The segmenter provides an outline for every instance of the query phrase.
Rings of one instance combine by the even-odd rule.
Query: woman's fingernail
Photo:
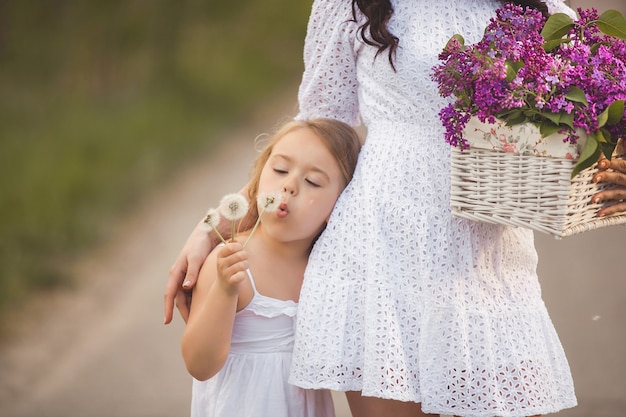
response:
[[[182,288],[189,288],[191,285],[191,281],[188,280],[184,282],[182,286],[184,287]]]

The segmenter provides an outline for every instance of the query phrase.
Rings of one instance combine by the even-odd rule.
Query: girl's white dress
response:
[[[294,322],[298,303],[267,297],[257,292],[251,273],[247,271],[255,294],[250,303],[236,314],[230,352],[225,364],[218,374],[206,381],[193,380],[191,411],[191,417],[334,417],[334,409],[330,392],[326,390],[306,390],[287,383],[292,354],[294,335]]]
[[[300,299],[294,357],[290,381],[302,387],[341,390],[362,390],[364,395],[422,403],[424,412],[466,416],[525,416],[550,413],[577,405],[570,370],[561,345],[543,301],[536,271],[537,260],[532,231],[452,218],[449,203],[449,145],[445,143],[438,112],[445,104],[430,76],[444,45],[453,34],[461,33],[468,43],[477,42],[500,2],[493,0],[391,0],[394,10],[388,29],[400,39],[393,72],[386,51],[376,57],[376,48],[364,44],[357,35],[359,22],[352,22],[351,0],[315,0],[305,43],[305,71],[299,93],[300,118],[331,117],[357,125],[361,116],[368,133],[353,180],[338,200],[326,230],[315,246],[309,262]],[[559,0],[548,0],[551,12],[574,13]]]

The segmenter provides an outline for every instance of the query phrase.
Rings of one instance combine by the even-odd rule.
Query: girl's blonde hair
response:
[[[352,178],[356,166],[361,143],[358,133],[348,124],[332,119],[319,118],[307,120],[291,120],[278,129],[268,140],[255,162],[251,171],[248,189],[248,198],[250,202],[249,214],[254,218],[258,218],[257,197],[261,173],[275,145],[287,134],[300,129],[309,129],[322,141],[338,163],[344,182],[344,188]]]

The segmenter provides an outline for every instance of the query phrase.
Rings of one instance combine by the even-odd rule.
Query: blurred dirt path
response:
[[[14,318],[19,328],[14,339],[0,348],[0,416],[7,417],[113,417],[189,416],[190,382],[178,346],[184,324],[176,313],[173,325],[163,326],[162,297],[168,271],[189,232],[208,207],[214,205],[224,193],[236,191],[245,183],[250,165],[254,157],[253,140],[258,134],[272,130],[276,122],[295,113],[295,89],[271,101],[241,127],[228,132],[224,145],[203,155],[119,223],[111,240],[75,265],[80,283],[75,290],[63,292],[38,300],[26,313]],[[626,251],[626,227],[617,227],[557,241],[544,235],[536,235],[541,260],[540,271],[545,299],[569,357],[576,382],[580,407],[557,415],[563,417],[623,417],[626,409]],[[342,395],[337,396],[338,417],[349,417]]]

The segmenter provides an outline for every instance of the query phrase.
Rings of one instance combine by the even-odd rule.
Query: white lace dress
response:
[[[236,314],[230,352],[223,368],[213,377],[205,381],[193,380],[191,410],[191,417],[335,417],[330,391],[325,390],[305,390],[287,383],[292,354],[297,303],[268,297],[258,293],[252,275],[247,271],[255,294],[250,303]]]
[[[353,179],[338,201],[327,228],[315,246],[309,262],[300,299],[295,348],[290,381],[302,387],[341,390],[362,390],[364,395],[422,403],[424,412],[470,416],[525,416],[550,413],[577,405],[570,370],[559,340],[545,306],[536,273],[537,257],[531,231],[452,218],[449,205],[449,145],[445,143],[437,113],[444,103],[430,77],[439,53],[453,33],[461,33],[468,42],[477,42],[499,2],[492,0],[391,0],[395,11],[389,23],[390,31],[401,38],[393,72],[385,52],[376,57],[376,48],[364,45],[357,36],[358,23],[351,22],[351,0],[315,0],[305,45],[305,71],[299,94],[300,118],[331,117],[358,125],[360,115],[369,132]],[[573,12],[562,3],[548,0],[551,11]]]

